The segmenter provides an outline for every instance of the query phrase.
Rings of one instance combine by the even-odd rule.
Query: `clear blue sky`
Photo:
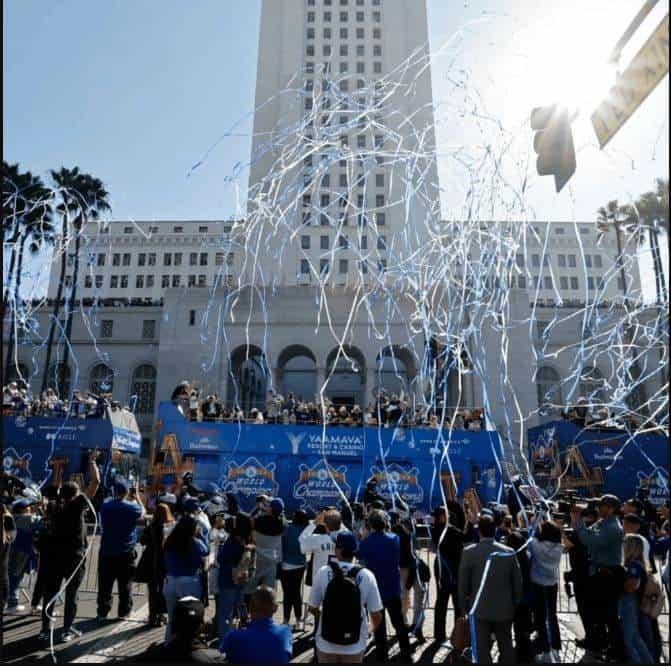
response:
[[[186,179],[187,171],[221,135],[253,110],[260,0],[4,0],[3,5],[4,158],[37,172],[75,164],[101,178],[111,191],[115,219],[221,218],[235,210],[235,190],[223,182],[238,161],[246,162],[249,154],[249,121],[239,127],[244,136],[226,138],[198,171]],[[469,122],[473,102],[454,95],[449,80],[469,72],[468,91],[479,94],[489,113],[516,134],[519,156],[530,150],[531,136],[525,121],[532,106],[550,102],[560,76],[565,75],[564,58],[577,69],[594,57],[598,42],[600,60],[641,4],[638,0],[568,0],[549,10],[554,3],[525,0],[475,1],[429,0],[431,51],[442,50],[433,67],[437,111],[444,207],[449,214],[458,215],[464,199],[463,176],[448,157],[464,145],[475,153],[483,143],[498,140],[496,126],[486,123],[483,131],[459,118],[464,111]],[[633,196],[650,187],[657,176],[668,177],[668,79],[664,80],[604,154],[597,150],[585,108],[575,125],[579,169],[570,189],[556,197],[551,178],[538,179],[529,168],[528,200],[539,218],[591,219],[596,207],[610,198]],[[522,182],[527,163],[508,164],[517,183]],[[246,186],[246,172],[239,181]]]

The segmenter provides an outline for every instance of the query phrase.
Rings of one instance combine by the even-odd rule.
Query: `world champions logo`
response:
[[[279,485],[275,478],[276,464],[272,462],[265,465],[255,457],[250,457],[239,464],[234,461],[228,462],[226,472],[220,483],[225,492],[238,493],[246,497],[262,494],[273,496],[278,495]]]
[[[407,502],[412,505],[418,505],[422,503],[424,498],[424,490],[419,481],[419,471],[417,467],[413,467],[396,463],[392,463],[386,466],[386,473],[383,467],[371,466],[371,473],[378,483],[378,492],[386,499],[391,499],[392,493],[401,497]]]
[[[313,507],[328,502],[332,503],[342,498],[343,494],[349,498],[351,492],[351,488],[347,481],[347,465],[335,467],[320,461],[311,466],[300,464],[298,468],[298,480],[294,483],[293,494],[294,499],[300,500],[303,506],[309,506]]]

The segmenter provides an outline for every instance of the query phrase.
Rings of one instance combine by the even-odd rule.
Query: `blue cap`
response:
[[[35,501],[28,498],[21,498],[14,501],[11,506],[13,510],[29,507],[35,503]]]
[[[199,510],[200,506],[196,498],[188,497],[183,501],[182,506],[184,513],[194,513]]]
[[[157,497],[159,503],[163,503],[171,506],[175,506],[177,502],[177,499],[175,495],[171,493],[163,493]]]
[[[270,503],[271,512],[275,515],[279,515],[283,512],[285,507],[282,498],[274,498]]]
[[[220,489],[216,483],[210,481],[205,483],[202,488],[202,492],[208,495],[216,495],[220,493]]]
[[[124,494],[129,491],[130,485],[128,481],[124,477],[120,476],[115,476],[113,483],[113,488],[116,494]]]
[[[350,532],[339,532],[336,538],[335,547],[343,551],[346,556],[352,556],[356,554],[358,549],[358,543],[354,535]]]

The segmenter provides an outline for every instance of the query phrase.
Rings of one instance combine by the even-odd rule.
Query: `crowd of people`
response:
[[[377,401],[371,403],[363,410],[359,404],[351,405],[335,404],[331,398],[324,396],[323,407],[321,401],[310,402],[290,392],[285,396],[276,392],[269,392],[263,408],[254,407],[246,411],[238,407],[226,407],[216,394],[209,394],[203,400],[198,389],[185,382],[177,387],[171,398],[191,421],[224,422],[240,421],[255,424],[312,425],[347,426],[360,427],[365,426],[438,428],[478,431],[485,429],[483,409],[442,410],[419,406],[415,409],[401,396],[382,390]]]
[[[26,417],[33,416],[60,417],[102,419],[107,417],[108,409],[115,410],[129,410],[129,406],[124,406],[119,402],[113,399],[111,394],[105,393],[95,394],[74,389],[70,400],[63,400],[53,388],[48,388],[38,396],[33,396],[28,386],[23,382],[11,382],[3,388],[3,414],[21,415]]]
[[[113,585],[118,589],[117,617],[127,619],[133,608],[132,582],[147,585],[149,624],[165,628],[164,640],[141,657],[149,661],[179,658],[240,663],[288,663],[296,632],[305,632],[308,616],[312,617],[315,656],[320,663],[360,663],[372,637],[376,661],[387,662],[390,644],[388,630],[393,628],[402,661],[411,662],[416,646],[425,642],[424,627],[430,585],[435,589],[433,641],[445,643],[451,625],[450,647],[457,656],[469,648],[474,662],[491,663],[492,639],[496,641],[502,663],[559,662],[563,643],[557,616],[560,584],[574,597],[586,636],[577,642],[595,657],[638,663],[658,662],[663,654],[658,618],[669,590],[669,503],[656,508],[641,495],[622,502],[612,494],[586,502],[571,496],[554,503],[532,503],[518,480],[509,485],[505,504],[449,500],[426,517],[414,511],[399,497],[384,499],[374,478],[369,479],[361,502],[295,510],[289,516],[282,498],[259,495],[250,511],[241,510],[237,495],[222,492],[214,483],[197,484],[189,472],[172,489],[143,498],[139,488],[118,475],[101,503],[100,471],[91,458],[85,490],[72,481],[40,490],[4,475],[2,487],[2,579],[0,602],[8,614],[40,613],[42,620],[41,640],[48,641],[53,631],[56,599],[63,597],[63,625],[58,637],[66,643],[82,635],[75,622],[88,538],[86,520],[96,519],[100,528],[97,591],[97,621],[104,624],[111,617]],[[30,610],[21,603],[22,582],[32,567],[36,570]],[[427,530],[434,555],[429,558],[418,546],[419,532]],[[282,590],[282,623],[276,622],[278,584]],[[560,564],[566,552],[571,564],[562,581]],[[214,602],[213,621],[205,624],[205,607]],[[454,611],[448,626],[449,601]]]

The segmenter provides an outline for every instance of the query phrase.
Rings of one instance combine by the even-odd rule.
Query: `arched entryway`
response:
[[[357,404],[364,406],[365,402],[365,395],[366,365],[364,355],[358,348],[350,346],[344,346],[340,348],[335,348],[328,355],[326,365],[326,395],[336,404],[352,405]]]
[[[378,355],[376,362],[375,384],[378,389],[382,389],[389,394],[408,397],[411,390],[410,385],[416,375],[414,359],[410,351],[405,347],[395,345],[384,348]]]
[[[297,398],[307,401],[313,401],[318,390],[317,381],[317,364],[315,356],[310,349],[302,345],[291,345],[283,350],[280,354],[277,363],[277,390],[286,397],[289,393],[293,393]]]
[[[265,355],[261,349],[254,345],[244,345],[237,348],[229,355],[227,401],[228,406],[239,406],[243,411],[247,412],[253,408],[263,409],[265,404],[269,377],[269,370]]]

